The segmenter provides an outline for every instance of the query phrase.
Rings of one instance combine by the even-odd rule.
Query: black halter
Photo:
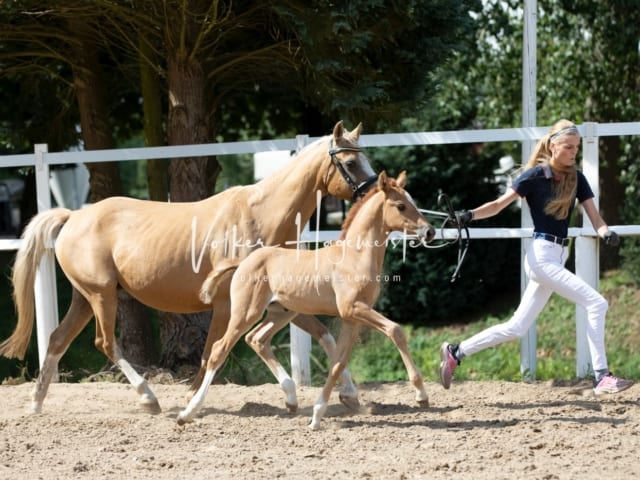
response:
[[[352,152],[361,152],[362,150],[356,147],[343,147],[333,148],[333,138],[330,138],[329,154],[333,163],[353,192],[353,196],[352,200],[354,201],[359,197],[364,196],[369,189],[377,180],[377,175],[372,175],[359,184],[356,184],[342,164],[336,157],[337,154],[345,151]]]

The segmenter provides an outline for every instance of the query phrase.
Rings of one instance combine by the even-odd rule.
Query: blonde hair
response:
[[[553,188],[555,195],[545,206],[544,213],[554,216],[558,220],[566,219],[574,202],[577,189],[577,167],[574,165],[562,171],[563,176],[560,180],[553,182]],[[561,119],[553,125],[548,133],[538,141],[526,165],[526,168],[531,168],[538,165],[549,165],[552,155],[550,144],[564,143],[562,139],[568,136],[580,136],[578,131],[574,123],[565,119]]]

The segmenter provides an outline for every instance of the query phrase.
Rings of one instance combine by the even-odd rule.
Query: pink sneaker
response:
[[[612,373],[609,372],[602,378],[594,388],[594,392],[596,395],[617,393],[622,391],[630,387],[634,382],[631,380],[626,380],[615,377]]]
[[[451,346],[448,342],[444,342],[441,346],[440,353],[440,360],[441,358],[439,373],[440,380],[442,385],[445,389],[449,389],[454,372],[459,363],[452,353],[450,348]]]

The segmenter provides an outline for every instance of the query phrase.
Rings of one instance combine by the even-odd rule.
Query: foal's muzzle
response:
[[[435,236],[435,230],[432,225],[428,224],[424,224],[426,225],[422,225],[416,229],[415,234],[421,241],[426,241],[427,244],[432,241]]]

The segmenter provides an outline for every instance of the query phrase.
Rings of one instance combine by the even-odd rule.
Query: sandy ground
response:
[[[203,408],[194,423],[178,428],[175,417],[183,406],[187,385],[152,384],[164,411],[155,417],[137,408],[137,396],[129,385],[116,383],[52,384],[41,415],[26,414],[32,384],[0,387],[0,479],[12,480],[59,479],[290,479],[536,479],[623,479],[640,477],[640,385],[635,385],[619,395],[595,398],[585,382],[577,385],[471,382],[454,383],[449,391],[429,382],[430,408],[421,410],[413,401],[413,390],[407,382],[360,385],[361,410],[354,412],[339,404],[335,391],[321,430],[313,431],[307,427],[319,387],[299,388],[300,409],[297,415],[288,415],[280,388],[273,383],[260,386],[213,385]]]

